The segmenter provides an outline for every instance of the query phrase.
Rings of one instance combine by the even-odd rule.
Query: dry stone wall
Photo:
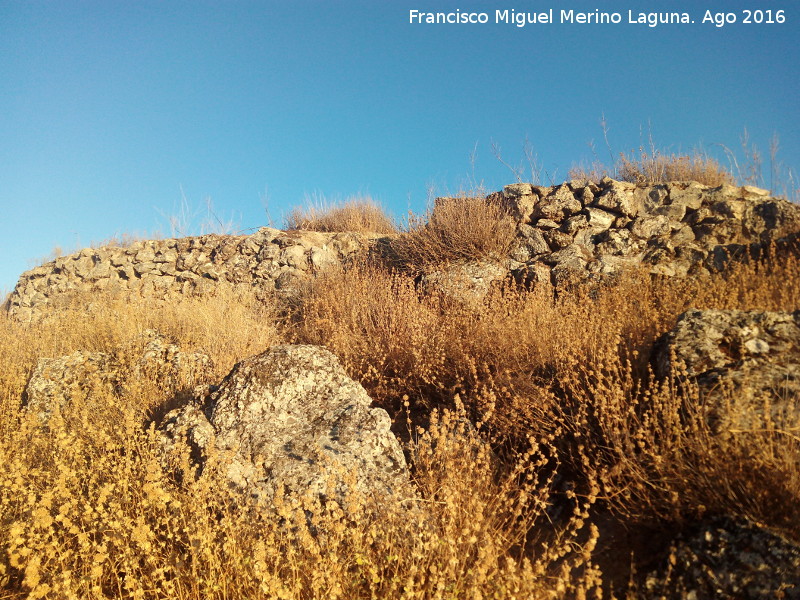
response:
[[[369,248],[378,237],[352,233],[286,232],[271,228],[261,228],[256,233],[246,236],[209,235],[176,239],[138,241],[126,247],[88,248],[67,256],[61,257],[24,273],[9,298],[6,307],[11,316],[24,321],[30,320],[61,297],[73,292],[119,291],[132,292],[148,297],[168,298],[178,294],[201,294],[223,284],[251,287],[256,293],[291,292],[299,282],[327,267],[344,264],[360,251]]]
[[[595,278],[616,273],[625,268],[643,264],[653,273],[668,276],[701,275],[723,269],[729,260],[757,253],[773,242],[789,242],[800,233],[800,206],[770,196],[768,191],[749,186],[708,187],[695,182],[679,182],[644,186],[605,178],[601,183],[571,182],[553,187],[540,187],[522,183],[507,186],[493,197],[503,203],[518,222],[518,243],[511,254],[511,268],[521,280],[532,283],[547,280],[557,286],[578,279]]]
[[[748,186],[709,187],[693,182],[678,182],[644,186],[605,178],[600,183],[570,182],[548,188],[518,182],[487,198],[502,203],[517,222],[517,242],[502,264],[475,265],[457,276],[461,287],[482,289],[510,274],[527,285],[543,283],[557,287],[585,279],[600,279],[637,265],[645,265],[652,273],[667,276],[699,276],[723,269],[731,259],[757,255],[774,242],[797,250],[800,246],[800,206],[771,196],[766,190]],[[225,284],[249,287],[261,298],[276,291],[281,295],[290,295],[300,282],[333,265],[345,264],[361,251],[391,245],[391,238],[353,233],[286,232],[266,227],[249,236],[210,235],[177,239],[140,241],[129,246],[85,249],[23,273],[5,308],[14,317],[26,322],[68,293],[120,290],[163,299],[178,294],[199,294]]]

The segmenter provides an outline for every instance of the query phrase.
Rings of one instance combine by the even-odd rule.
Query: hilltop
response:
[[[22,274],[0,317],[0,478],[0,588],[4,597],[225,598],[519,598],[523,597],[762,598],[800,595],[800,437],[800,207],[753,186],[689,181],[633,182],[606,178],[543,186],[517,182],[489,195],[438,198],[426,216],[398,230],[367,205],[348,208],[362,213],[296,214],[288,231],[264,227],[250,235],[210,235],[103,246],[57,258]]]

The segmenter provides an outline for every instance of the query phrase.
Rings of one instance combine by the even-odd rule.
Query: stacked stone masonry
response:
[[[176,239],[137,241],[126,247],[110,246],[84,249],[79,252],[56,259],[23,274],[7,302],[7,311],[16,319],[28,321],[59,298],[75,292],[121,291],[134,292],[146,297],[167,298],[177,295],[201,294],[221,285],[244,286],[259,294],[277,292],[291,293],[298,283],[327,267],[343,264],[374,243],[376,236],[349,233],[287,232],[265,227],[248,236],[209,235]]]
[[[597,278],[637,265],[644,265],[654,274],[669,276],[702,275],[723,269],[730,260],[758,254],[773,242],[787,243],[796,238],[800,228],[800,206],[770,196],[768,191],[749,186],[737,187],[728,185],[710,187],[694,182],[679,182],[645,186],[605,179],[599,183],[571,182],[553,187],[540,187],[522,183],[507,186],[493,198],[502,202],[518,222],[518,243],[512,252],[510,268],[523,280],[534,282],[548,279],[556,286],[578,279]]]
[[[501,203],[517,222],[517,242],[507,258],[491,266],[486,279],[495,280],[511,275],[525,285],[549,284],[556,288],[584,279],[600,279],[643,264],[651,273],[666,276],[701,276],[724,269],[729,261],[759,255],[773,243],[797,249],[800,237],[800,206],[771,196],[768,191],[749,186],[708,187],[692,181],[641,186],[607,178],[598,183],[572,181],[558,186],[544,187],[521,183],[510,185],[486,198]],[[129,246],[88,249],[55,260],[24,273],[6,303],[6,309],[13,317],[26,322],[68,293],[121,290],[151,297],[167,298],[177,294],[201,294],[225,283],[250,288],[261,298],[273,293],[291,294],[298,284],[329,266],[345,264],[360,252],[381,246],[379,240],[391,245],[391,238],[351,233],[325,233],[264,228],[249,236],[210,235],[178,239],[139,241]]]

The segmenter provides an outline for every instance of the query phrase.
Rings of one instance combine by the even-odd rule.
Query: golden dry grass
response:
[[[449,263],[488,260],[497,260],[507,255],[516,235],[516,224],[498,201],[482,197],[463,196],[451,198],[439,198],[433,208],[423,217],[411,215],[407,231],[393,243],[393,249],[400,264],[413,270],[423,270]]]
[[[594,516],[609,509],[635,527],[643,520],[669,531],[682,522],[717,513],[745,515],[800,540],[796,507],[800,505],[799,445],[795,422],[772,423],[722,439],[711,436],[697,412],[698,393],[652,380],[646,363],[651,345],[688,307],[787,310],[800,309],[800,263],[790,255],[767,265],[741,265],[708,281],[669,281],[634,272],[607,287],[560,295],[507,288],[494,291],[482,302],[466,304],[415,287],[412,275],[367,262],[321,278],[306,291],[293,318],[283,322],[274,311],[235,291],[168,304],[97,297],[87,312],[85,298],[36,324],[21,325],[0,317],[0,598],[216,598],[595,598],[607,586],[593,552],[603,528]],[[334,351],[348,370],[395,419],[395,432],[403,437],[422,511],[413,515],[384,505],[378,512],[367,497],[350,496],[346,512],[337,504],[304,497],[298,505],[278,499],[271,510],[255,512],[208,469],[202,477],[176,480],[165,466],[147,416],[188,385],[219,382],[235,362],[285,340],[321,344]],[[19,409],[23,390],[36,361],[82,349],[114,353],[125,366],[135,360],[137,340],[144,329],[157,329],[187,350],[204,350],[215,362],[207,381],[165,381],[155,373],[127,379],[119,392],[95,390],[90,403],[73,405],[52,417],[46,428]],[[189,456],[179,453],[170,460],[188,470]]]
[[[419,292],[407,277],[370,266],[321,280],[305,300],[301,323],[295,334],[304,341],[325,345],[339,355],[353,376],[362,381],[377,402],[398,415],[398,399],[405,395],[422,415],[435,406],[451,406],[455,393],[460,395],[472,420],[486,425],[502,441],[523,440],[529,435],[563,435],[559,443],[578,473],[602,481],[606,499],[619,513],[650,519],[691,519],[703,512],[744,514],[800,538],[800,530],[787,526],[795,516],[773,508],[800,499],[800,479],[795,468],[800,451],[796,422],[764,423],[765,434],[747,431],[721,442],[701,423],[700,412],[687,414],[684,407],[699,405],[697,394],[664,387],[649,375],[648,358],[655,339],[673,326],[678,315],[689,308],[797,310],[800,297],[800,260],[786,256],[770,265],[739,265],[709,281],[654,279],[644,273],[630,273],[609,287],[591,290],[578,288],[554,302],[551,295],[508,289],[489,295],[481,305],[457,303],[445,297]],[[668,429],[681,422],[679,434]]]
[[[656,149],[646,150],[640,147],[638,157],[633,151],[629,154],[621,153],[615,165],[611,168],[596,161],[591,167],[573,167],[568,174],[573,179],[599,182],[603,177],[608,176],[633,183],[642,184],[664,183],[675,181],[695,181],[705,185],[715,187],[725,184],[736,184],[736,178],[714,158],[706,154],[696,151],[690,154],[665,154]]]
[[[359,197],[349,199],[341,203],[309,202],[306,207],[295,207],[286,218],[286,228],[292,230],[308,230],[324,232],[349,232],[391,234],[397,232],[397,227],[394,221],[379,204],[369,197]]]
[[[208,351],[217,367],[207,379],[217,382],[233,362],[283,340],[274,315],[234,292],[170,304],[97,298],[88,312],[84,297],[33,326],[0,319],[0,545],[0,598],[338,598],[535,597],[554,589],[558,597],[598,587],[598,571],[586,560],[598,534],[584,519],[593,498],[578,503],[557,539],[535,549],[529,539],[533,527],[547,521],[543,499],[548,487],[539,478],[540,457],[552,451],[552,441],[535,440],[512,460],[498,463],[488,442],[469,427],[458,407],[429,415],[425,428],[415,427],[407,446],[425,518],[383,507],[378,514],[369,497],[349,496],[346,514],[336,502],[321,506],[316,498],[304,498],[299,505],[278,499],[272,509],[256,513],[208,468],[204,477],[175,480],[163,463],[154,429],[147,427],[147,415],[184,387],[204,381],[170,382],[148,373],[131,380],[139,336],[145,329],[156,328],[188,349]],[[90,389],[88,398],[55,411],[46,426],[20,408],[23,388],[36,359],[61,355],[80,348],[117,354],[124,380],[121,390]],[[170,457],[182,470],[190,470],[188,453]]]

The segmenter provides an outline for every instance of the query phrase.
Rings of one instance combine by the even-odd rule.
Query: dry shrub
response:
[[[576,351],[560,344],[560,336],[571,330],[582,349],[591,344],[578,331],[583,325],[562,319],[547,294],[520,294],[512,290],[493,295],[482,304],[465,304],[444,295],[418,292],[411,276],[371,264],[363,264],[344,273],[323,275],[303,300],[295,333],[297,341],[327,346],[339,357],[350,374],[364,385],[375,401],[395,414],[399,411],[399,399],[404,395],[411,397],[415,408],[425,410],[440,403],[448,403],[456,392],[469,393],[468,408],[477,419],[492,413],[494,423],[519,432],[544,425],[553,397],[549,385],[556,365],[565,352]]]
[[[432,266],[456,262],[499,260],[506,257],[516,236],[516,223],[498,201],[481,197],[459,197],[455,198],[439,198],[432,211],[428,212],[427,219],[411,216],[408,231],[392,243],[392,247],[402,264],[417,270],[425,270]]]
[[[399,400],[406,393],[415,406],[429,407],[460,392],[469,396],[468,408],[476,419],[490,412],[501,435],[514,437],[553,426],[553,406],[561,392],[559,381],[570,374],[577,360],[586,365],[602,365],[610,355],[633,359],[639,376],[645,375],[650,349],[656,338],[673,326],[678,315],[689,308],[729,308],[773,310],[793,310],[800,293],[798,258],[788,257],[770,266],[758,263],[733,265],[728,273],[707,280],[655,278],[643,271],[626,273],[613,283],[596,289],[578,288],[554,301],[549,289],[528,292],[511,287],[491,293],[481,303],[463,303],[445,296],[417,291],[412,277],[371,264],[321,276],[302,301],[296,329],[289,333],[298,341],[326,346],[340,358],[351,376],[362,382],[376,402],[396,414]]]
[[[599,593],[600,575],[591,552],[599,534],[591,520],[599,498],[630,518],[660,520],[667,529],[676,521],[714,512],[744,515],[798,537],[798,423],[787,419],[734,430],[724,439],[710,434],[699,412],[697,391],[651,380],[646,366],[649,347],[688,307],[795,310],[800,296],[800,265],[796,256],[774,256],[771,263],[736,265],[724,275],[675,281],[633,272],[599,289],[577,288],[554,299],[550,291],[500,290],[470,305],[417,290],[411,277],[369,264],[321,277],[302,300],[294,331],[280,327],[271,311],[232,291],[170,304],[94,298],[91,309],[56,310],[48,320],[24,326],[0,317],[0,595],[4,598],[441,598],[581,597]],[[55,412],[46,428],[18,411],[25,382],[38,358],[58,356],[80,349],[115,352],[149,328],[158,329],[187,350],[204,350],[214,359],[216,382],[238,360],[286,338],[329,346],[378,401],[401,418],[406,409],[425,430],[409,426],[408,452],[420,497],[420,511],[375,510],[370,498],[349,497],[347,509],[312,498],[276,500],[273,510],[254,511],[208,469],[199,477],[176,481],[163,463],[154,431],[143,428],[141,414],[178,390],[146,374],[114,394],[96,390],[86,405],[72,406],[70,415]],[[568,510],[551,525],[549,509],[556,476],[578,483],[562,492]],[[172,457],[188,471],[188,451]],[[133,360],[133,349],[120,360]]]
[[[2,418],[0,441],[0,593],[4,598],[307,598],[564,597],[599,589],[600,575],[590,558],[598,533],[586,520],[593,497],[577,502],[572,514],[544,545],[531,543],[533,526],[550,528],[545,512],[550,470],[541,471],[546,455],[553,453],[553,440],[535,441],[513,461],[501,464],[461,411],[432,414],[427,430],[416,430],[408,448],[421,496],[417,512],[373,505],[371,498],[350,494],[345,507],[315,498],[276,498],[273,507],[255,511],[208,467],[201,476],[174,479],[161,454],[156,431],[142,427],[140,407],[150,406],[160,382],[143,373],[137,385],[126,386],[120,393],[94,389],[88,403],[68,406],[69,416],[56,408],[46,426],[17,408],[27,374],[38,357],[55,356],[79,347],[111,352],[150,326],[166,330],[185,348],[204,346],[218,365],[230,362],[241,352],[252,353],[275,341],[274,326],[242,298],[226,297],[223,303],[211,297],[178,303],[173,309],[146,301],[121,303],[97,301],[89,312],[67,311],[34,325],[24,326],[0,319]],[[188,445],[169,458],[184,472],[190,471]],[[226,460],[211,454],[209,462]]]
[[[385,506],[378,514],[369,499],[352,494],[346,501],[347,513],[336,503],[309,497],[294,499],[277,496],[271,508],[255,511],[207,468],[201,477],[176,484],[163,467],[154,432],[141,429],[135,419],[117,420],[114,431],[69,429],[56,415],[45,435],[31,419],[22,419],[17,429],[0,442],[0,506],[4,507],[0,521],[0,586],[4,598],[291,598],[506,598],[579,595],[600,587],[600,573],[590,560],[598,531],[586,521],[592,498],[579,502],[566,524],[547,546],[526,549],[526,538],[533,524],[547,521],[541,487],[536,477],[538,450],[532,447],[512,468],[499,472],[486,443],[462,427],[463,418],[446,412],[410,447],[421,495],[419,510],[408,512]],[[188,455],[173,458],[188,464]]]
[[[752,404],[745,404],[729,391],[718,401],[726,416],[726,427],[723,431],[712,430],[704,393],[690,382],[678,383],[686,377],[685,371],[675,372],[670,380],[659,382],[650,377],[643,381],[636,378],[629,363],[624,363],[614,356],[607,356],[602,369],[576,367],[570,386],[575,431],[578,440],[576,461],[583,467],[600,470],[604,496],[613,507],[628,518],[660,519],[675,522],[702,518],[705,514],[741,516],[777,529],[800,541],[800,474],[797,469],[800,459],[800,398],[763,397],[763,415],[754,421]],[[773,402],[787,409],[781,414],[771,412]]]
[[[310,202],[305,208],[295,207],[286,218],[286,227],[290,230],[308,230],[324,232],[347,232],[393,234],[397,232],[397,227],[393,219],[370,197],[350,198],[341,204],[327,204],[323,201],[315,204]]]

